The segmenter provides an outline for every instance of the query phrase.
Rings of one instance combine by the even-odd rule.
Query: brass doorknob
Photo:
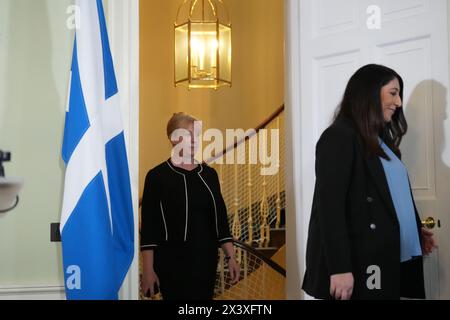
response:
[[[422,221],[422,227],[424,227],[428,229],[432,229],[436,226],[436,222],[434,218],[432,217],[428,217],[426,220]]]

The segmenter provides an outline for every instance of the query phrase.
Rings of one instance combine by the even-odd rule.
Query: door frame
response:
[[[134,241],[135,243],[134,258],[123,284],[119,295],[122,300],[139,300],[139,109],[139,43],[140,39],[139,20],[139,0],[106,0],[108,21],[109,36],[116,69],[116,75],[118,81],[126,145],[128,156],[131,184],[134,218]]]
[[[304,197],[305,191],[303,187],[302,178],[307,169],[307,165],[304,161],[303,150],[307,142],[302,133],[302,121],[307,120],[306,116],[302,114],[301,101],[301,83],[302,79],[301,64],[301,46],[302,32],[300,16],[301,10],[301,0],[285,0],[285,31],[286,51],[285,62],[286,66],[285,85],[286,129],[286,211],[286,224],[289,226],[286,231],[286,267],[287,271],[286,284],[286,296],[288,300],[299,299],[306,297],[301,289],[302,280],[300,276],[304,275],[307,232],[309,220],[309,215],[304,215],[307,204]]]

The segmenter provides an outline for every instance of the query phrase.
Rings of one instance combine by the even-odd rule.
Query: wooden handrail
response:
[[[232,150],[237,148],[240,145],[248,140],[256,134],[258,134],[260,130],[264,129],[265,128],[285,110],[285,108],[284,104],[280,107],[271,115],[258,126],[255,128],[255,132],[254,134],[245,136],[244,138],[239,141],[235,142],[233,145],[226,147],[223,151],[211,158],[205,161],[205,163],[209,163],[216,159],[220,158],[221,157]]]
[[[258,133],[261,129],[263,129],[271,122],[279,116],[285,110],[285,106],[284,104],[281,106],[271,115],[255,129]]]
[[[256,135],[261,130],[265,128],[285,110],[285,106],[284,104],[259,125],[255,128]],[[236,148],[241,144],[250,139],[253,135],[248,135],[242,139],[241,140],[236,142],[232,145],[226,148],[221,152],[217,155],[212,158],[208,159],[205,163],[209,163],[213,161],[215,159],[219,158],[224,155],[228,152]],[[142,196],[139,200],[139,208],[141,208],[142,204]]]
[[[237,240],[233,240],[234,245],[244,250],[249,252],[263,261],[278,273],[284,277],[286,277],[286,270],[278,264],[272,260],[268,258],[259,252],[254,248],[243,242]]]

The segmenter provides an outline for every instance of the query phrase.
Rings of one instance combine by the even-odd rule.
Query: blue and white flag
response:
[[[134,253],[134,235],[133,212],[129,171],[116,78],[109,43],[103,7],[101,0],[78,0],[74,2],[79,10],[79,19],[75,37],[69,98],[66,115],[62,156],[66,166],[64,195],[60,228],[61,232],[66,294],[67,299],[118,299],[118,293],[132,261]]]

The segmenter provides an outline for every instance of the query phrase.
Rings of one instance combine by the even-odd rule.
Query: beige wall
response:
[[[12,152],[12,162],[5,165],[7,176],[19,176],[25,178],[25,186],[21,193],[19,206],[14,210],[5,214],[0,214],[0,288],[22,286],[57,286],[63,284],[60,244],[50,243],[50,223],[59,221],[60,215],[63,178],[63,166],[60,155],[69,72],[70,68],[73,33],[66,28],[66,7],[74,1],[68,0],[0,0],[0,149]]]
[[[141,193],[145,175],[149,169],[168,158],[170,154],[170,147],[165,134],[165,127],[168,120],[174,112],[183,111],[190,113],[204,121],[204,129],[211,127],[222,129],[229,128],[242,128],[247,129],[258,125],[284,102],[284,0],[225,0],[230,12],[233,28],[233,88],[222,88],[218,90],[188,90],[184,88],[175,88],[173,84],[174,72],[174,35],[173,26],[177,9],[182,0],[171,0],[157,1],[140,0],[141,28],[141,68],[140,98],[141,102],[140,125],[140,179]]]
[[[250,128],[259,124],[284,103],[284,0],[237,0],[228,2],[231,13],[233,28],[233,88],[211,91],[211,98],[210,113],[211,125],[220,129],[231,128]]]

